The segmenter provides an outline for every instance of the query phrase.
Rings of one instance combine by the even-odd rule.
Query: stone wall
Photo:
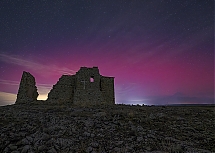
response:
[[[20,83],[18,92],[16,102],[15,102],[16,104],[32,102],[32,101],[36,101],[38,96],[39,95],[37,91],[37,87],[34,85],[36,84],[35,79],[29,72],[25,72],[25,70],[22,75],[22,77]]]
[[[104,97],[106,102],[108,103],[106,104],[115,104],[114,88],[114,78],[112,77],[106,77],[102,76],[101,79],[101,89],[103,96]]]
[[[59,80],[53,87],[50,92],[49,92],[47,101],[49,102],[56,103],[71,103],[73,100],[75,84],[75,76],[67,75],[63,75]]]
[[[90,68],[82,67],[81,68],[76,74],[76,87],[77,87],[75,91],[73,103],[77,105],[86,104],[94,104],[105,103],[104,98],[101,91],[100,86],[101,76],[97,67]]]
[[[106,103],[101,92],[100,91],[90,90],[77,90],[74,95],[74,97],[73,104],[78,105],[95,105],[102,104]]]
[[[63,75],[59,80],[56,85],[53,86],[53,88],[48,95],[48,97],[47,101],[51,103],[68,103],[77,105],[104,104],[113,104],[115,103],[114,92],[114,78],[112,77],[105,77],[101,75],[100,75],[98,67],[89,68],[85,67],[81,67],[79,71],[74,75]]]

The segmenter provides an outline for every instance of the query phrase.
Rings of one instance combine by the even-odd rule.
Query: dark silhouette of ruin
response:
[[[22,75],[21,82],[20,80],[19,88],[16,101],[15,103],[19,104],[28,102],[37,100],[38,95],[39,95],[37,91],[37,87],[34,85],[36,84],[35,79],[29,72],[25,72],[25,70]]]
[[[81,67],[79,71],[74,75],[62,75],[62,76],[59,80],[53,87],[49,93],[48,95],[48,99],[46,101],[47,103],[70,104],[74,104],[78,105],[85,104],[115,104],[114,87],[114,77],[108,77],[100,75],[98,67],[89,68],[85,67]],[[35,101],[38,95],[35,84],[35,80],[33,76],[29,73],[27,72],[23,72],[22,78],[21,80],[16,102],[17,104],[22,103],[27,103],[33,101]],[[30,82],[29,84],[29,80],[31,80]]]

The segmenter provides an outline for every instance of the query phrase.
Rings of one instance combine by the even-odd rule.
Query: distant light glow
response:
[[[16,99],[16,94],[4,92],[0,92],[0,103],[1,101],[0,106],[4,105],[7,105],[14,104]]]
[[[40,94],[37,99],[38,100],[46,100],[48,98],[48,94],[44,94],[42,95]]]

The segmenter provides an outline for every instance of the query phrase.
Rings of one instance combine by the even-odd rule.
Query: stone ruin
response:
[[[89,68],[85,67],[81,67],[79,71],[74,75],[62,75],[62,76],[59,80],[53,87],[49,93],[48,95],[48,99],[46,101],[47,103],[56,104],[72,104],[79,105],[86,104],[86,105],[90,104],[94,105],[99,104],[115,104],[114,87],[114,77],[108,77],[100,75],[98,67]],[[24,72],[23,73],[22,79],[21,81],[16,103],[22,103],[19,101],[25,102],[25,103],[29,101],[28,94],[30,88],[21,84],[29,84],[25,76],[27,74],[28,74],[34,78],[30,73]],[[38,93],[33,92],[31,96],[29,97],[34,97],[34,100],[36,100],[34,96],[32,95],[37,95],[36,97],[37,99]],[[35,87],[34,89],[36,89],[35,85],[35,80],[34,83],[30,84],[30,85]],[[31,91],[37,91],[32,89],[31,89]],[[19,98],[22,97],[22,100]],[[24,91],[22,92],[19,91]]]
[[[85,67],[81,67],[79,71],[74,75],[63,75],[59,80],[53,87],[53,89],[49,92],[47,101],[53,103],[71,103],[79,105],[82,104],[113,104],[115,103],[114,92],[114,77],[106,77],[99,74],[99,70],[98,67],[89,68]]]
[[[25,72],[25,70],[22,75],[22,77],[20,83],[18,92],[16,102],[14,103],[18,104],[25,103],[29,102],[36,101],[38,96],[39,95],[37,91],[37,87],[34,85],[36,84],[35,79],[29,72]]]

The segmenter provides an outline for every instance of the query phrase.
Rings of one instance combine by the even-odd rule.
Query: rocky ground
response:
[[[132,106],[126,105],[104,106],[80,106],[82,107],[59,105],[60,106],[37,105],[13,105],[0,107],[0,152],[7,153],[7,152],[18,153],[40,153],[44,152],[53,153],[61,152],[66,153],[101,153],[142,153],[166,153],[173,152],[178,153],[187,152],[191,153],[195,152],[206,153],[215,152],[215,106],[192,106],[176,106]]]

